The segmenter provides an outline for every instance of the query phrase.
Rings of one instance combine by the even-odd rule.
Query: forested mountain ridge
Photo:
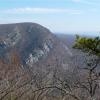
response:
[[[35,98],[36,99],[39,94],[42,90],[38,91],[37,90],[37,94],[34,94],[33,90],[34,91],[40,88],[42,88],[48,84],[55,84],[55,79],[54,77],[57,73],[59,77],[61,76],[65,76],[62,74],[66,74],[66,70],[67,72],[71,67],[72,62],[70,59],[72,58],[72,54],[66,45],[46,28],[38,24],[34,23],[17,23],[13,24],[4,24],[0,25],[0,70],[1,68],[0,75],[0,99],[3,100],[11,100],[12,97],[15,100],[32,100],[27,98]],[[49,95],[50,90],[48,93],[44,93],[45,95]],[[33,95],[37,95],[34,97],[33,96]],[[54,91],[53,89],[52,92]],[[52,94],[51,92],[50,95]],[[52,97],[51,95],[50,98]]]

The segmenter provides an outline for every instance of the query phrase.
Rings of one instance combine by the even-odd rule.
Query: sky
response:
[[[27,22],[33,22],[38,23],[48,28],[53,32],[66,33],[86,33],[97,34],[100,32],[100,0],[0,0],[0,24],[6,23],[10,23]]]

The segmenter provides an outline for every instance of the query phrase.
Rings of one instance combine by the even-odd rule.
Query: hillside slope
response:
[[[0,96],[1,100],[11,100],[11,98],[16,98],[13,100],[32,100],[28,98],[34,98],[33,95],[33,91],[40,87],[44,86],[47,84],[52,84],[54,80],[53,79],[54,74],[59,73],[59,75],[65,77],[64,75],[69,73],[66,73],[71,67],[72,62],[71,59],[73,55],[72,54],[66,45],[61,41],[46,28],[38,24],[34,23],[17,23],[13,24],[6,24],[0,25],[0,72]]]

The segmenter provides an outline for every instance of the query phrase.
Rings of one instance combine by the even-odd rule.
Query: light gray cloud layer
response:
[[[15,8],[11,9],[1,10],[0,12],[6,14],[44,14],[48,13],[46,14],[51,13],[64,13],[75,14],[79,14],[82,12],[80,10],[72,9],[64,9],[50,8],[36,8],[26,7],[24,8]]]

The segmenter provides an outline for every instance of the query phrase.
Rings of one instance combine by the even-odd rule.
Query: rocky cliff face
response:
[[[30,65],[31,66],[35,63],[39,61],[39,59],[43,58],[41,57],[46,57],[53,47],[53,45],[52,41],[48,40],[44,42],[42,46],[42,48],[38,48],[33,50],[29,55],[29,56],[26,60],[26,64]]]

